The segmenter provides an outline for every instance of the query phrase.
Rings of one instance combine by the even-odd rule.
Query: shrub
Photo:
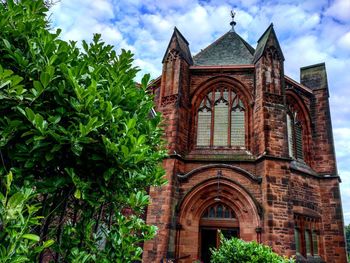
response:
[[[159,115],[149,117],[154,103],[147,89],[150,75],[145,76],[137,86],[134,79],[139,69],[132,67],[133,55],[123,49],[119,55],[111,45],[106,45],[98,34],[94,35],[92,42],[83,42],[80,50],[75,42],[67,42],[59,39],[60,31],[50,32],[47,17],[48,10],[43,0],[0,1],[0,149],[1,158],[0,177],[11,171],[16,174],[18,186],[30,185],[37,193],[44,206],[37,212],[44,217],[36,233],[44,240],[55,239],[53,258],[56,262],[128,262],[139,259],[142,252],[140,244],[154,235],[155,228],[146,224],[142,217],[149,200],[147,191],[150,186],[160,185],[164,182],[161,162],[165,155],[162,139],[162,131],[158,126],[161,120]]]
[[[253,263],[263,263],[267,262],[272,263],[291,263],[295,260],[286,258],[280,256],[273,252],[271,248],[265,245],[259,244],[254,241],[250,242],[246,242],[240,239],[235,238],[229,239],[225,239],[223,235],[221,235],[221,243],[219,249],[211,249],[212,256],[211,257],[211,263],[229,263],[227,262],[236,263],[242,263],[246,262]]]

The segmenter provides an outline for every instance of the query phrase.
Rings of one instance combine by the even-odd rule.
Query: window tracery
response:
[[[217,204],[210,206],[203,212],[202,218],[207,219],[231,219],[236,218],[235,214],[233,210],[227,206],[221,203]]]
[[[246,110],[242,101],[238,94],[233,89],[225,87],[215,87],[208,92],[208,93],[202,100],[198,109],[197,122],[197,146],[212,147],[232,147],[245,148],[245,116]]]

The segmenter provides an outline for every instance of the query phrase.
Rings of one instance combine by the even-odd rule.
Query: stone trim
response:
[[[247,178],[258,183],[259,185],[262,181],[262,177],[258,177],[247,171],[239,167],[231,165],[225,164],[208,164],[210,165],[206,165],[196,168],[185,174],[177,174],[177,179],[178,177],[180,181],[183,181],[188,179],[193,175],[197,173],[202,172],[208,169],[215,168],[221,168],[230,169],[239,173],[243,175]]]

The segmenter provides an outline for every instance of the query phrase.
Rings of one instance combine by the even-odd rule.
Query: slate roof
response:
[[[193,58],[194,65],[199,66],[227,65],[237,65],[252,64],[254,56],[254,48],[250,46],[247,42],[236,33],[231,30],[225,34],[213,43],[197,54]]]
[[[176,41],[177,50],[179,51],[180,56],[184,59],[191,65],[193,64],[191,53],[188,46],[189,44],[188,42],[177,28],[175,26],[174,31],[168,46],[162,61],[163,64],[164,62],[166,57],[173,39],[174,40]]]

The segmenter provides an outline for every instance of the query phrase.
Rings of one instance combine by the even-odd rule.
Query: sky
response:
[[[350,0],[227,0],[73,0],[60,0],[51,9],[52,28],[62,28],[61,38],[65,40],[90,41],[94,33],[100,33],[106,43],[114,45],[117,52],[123,48],[132,51],[135,55],[134,65],[142,69],[138,78],[145,73],[150,73],[152,78],[157,78],[161,73],[162,64],[161,62],[175,25],[190,43],[190,49],[193,55],[230,30],[230,12],[232,8],[236,13],[235,19],[237,24],[234,30],[255,48],[258,39],[272,22],[285,57],[285,74],[299,82],[300,67],[325,62],[328,76],[332,122],[338,168],[338,172],[342,180],[341,187],[345,224],[350,224],[350,92]]]

